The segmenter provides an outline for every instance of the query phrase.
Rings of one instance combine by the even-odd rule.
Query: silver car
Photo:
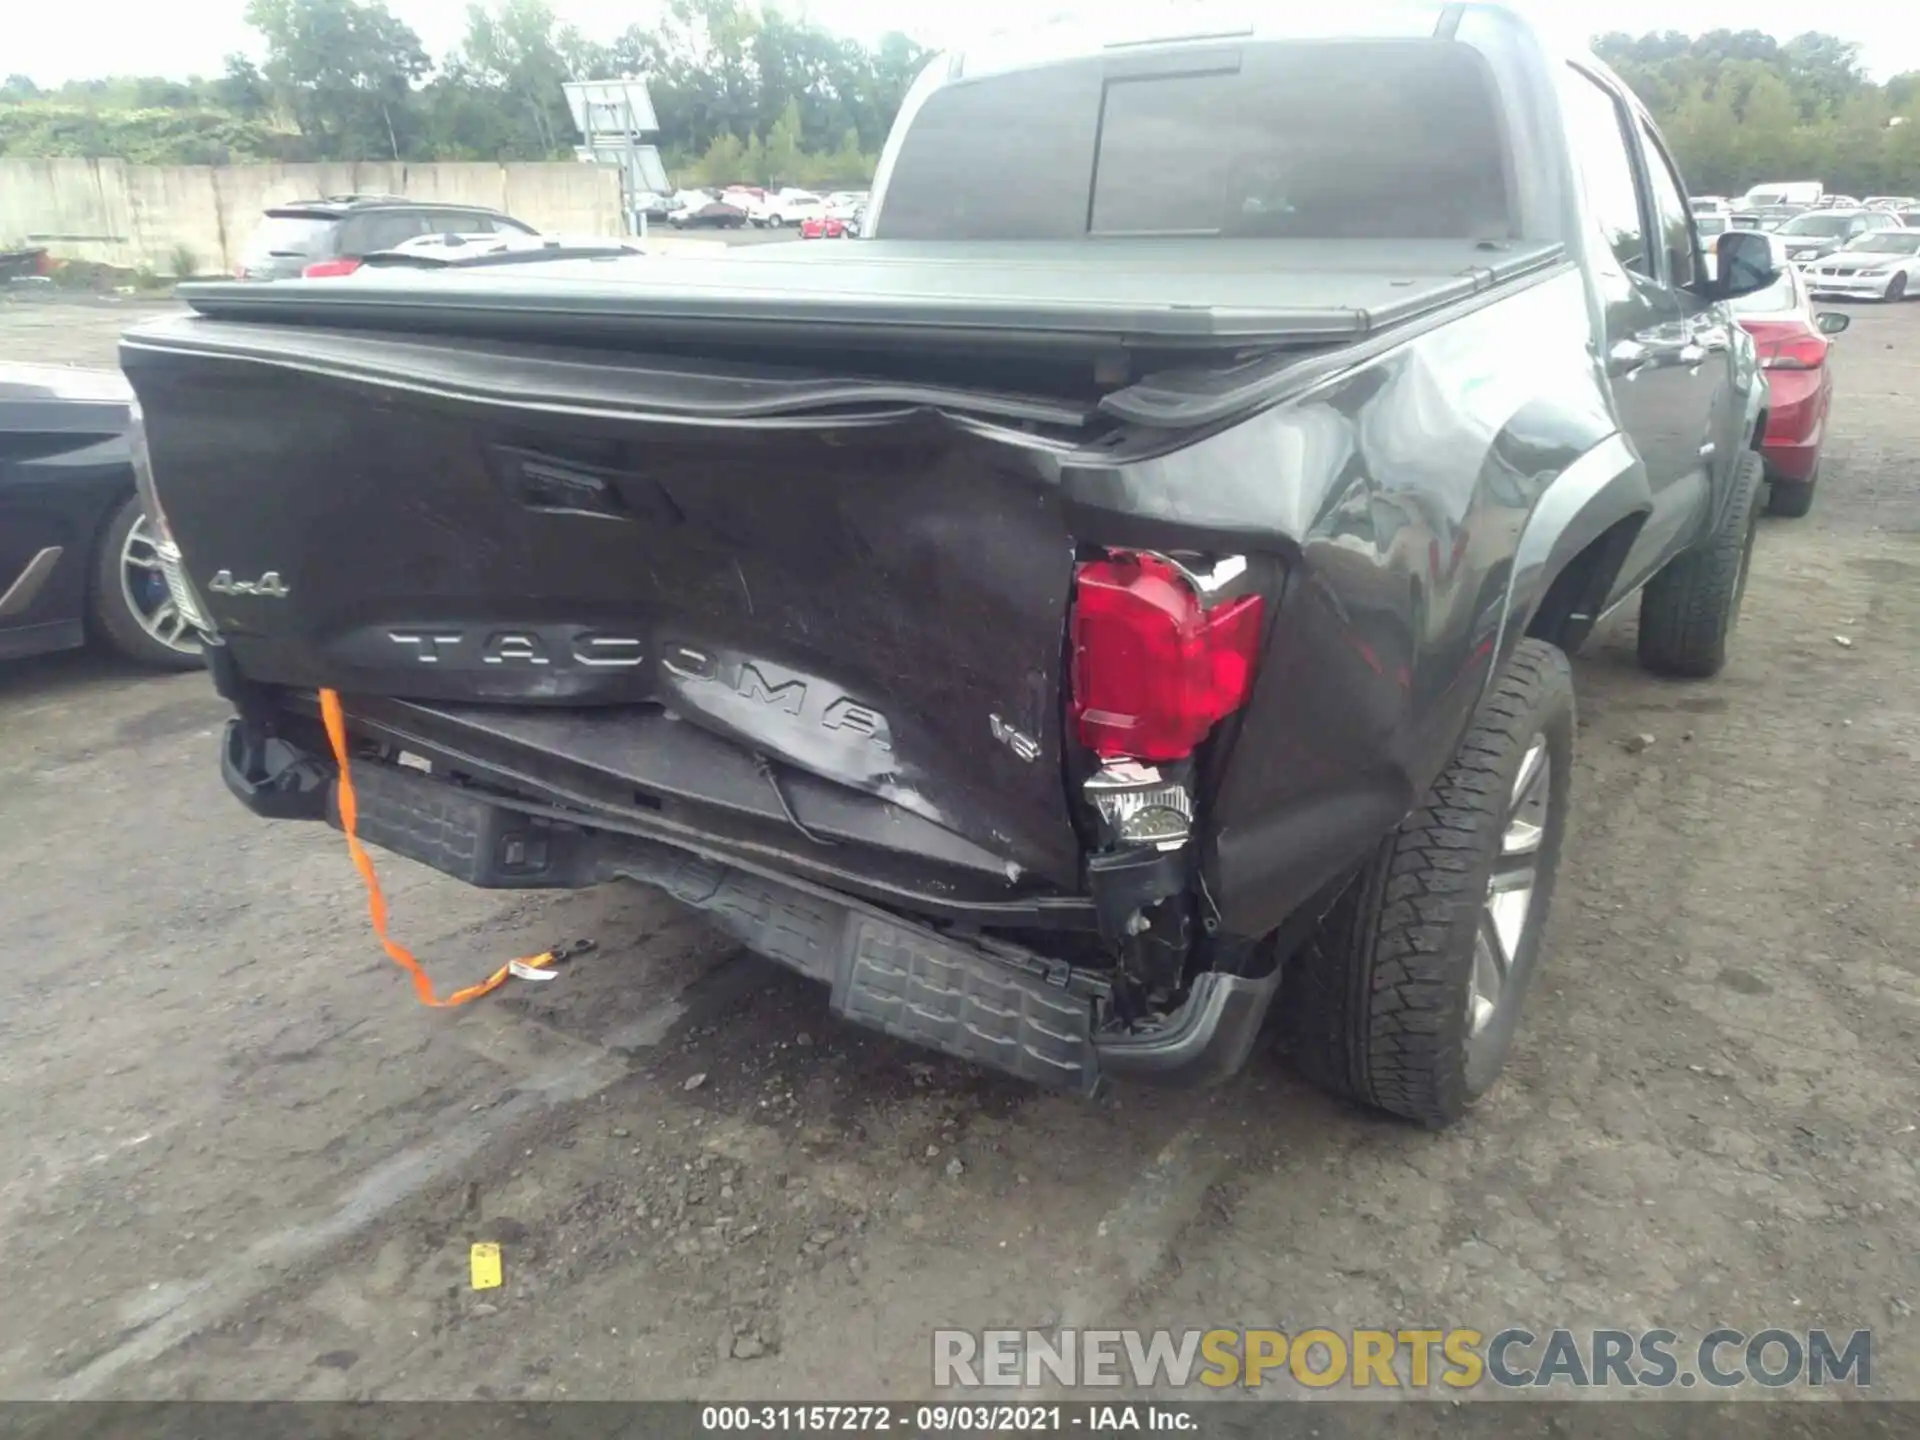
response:
[[[1816,295],[1868,298],[1897,301],[1920,291],[1920,230],[1903,229],[1873,232],[1859,236],[1838,251],[1803,268],[1803,276],[1810,291]]]

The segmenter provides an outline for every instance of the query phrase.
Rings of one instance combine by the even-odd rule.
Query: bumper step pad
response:
[[[638,837],[550,824],[407,769],[355,765],[362,840],[474,884],[493,888],[576,887],[620,877],[653,885],[699,910],[747,948],[830,987],[832,1009],[863,1026],[1040,1084],[1090,1094],[1100,1086],[1092,1035],[1097,986],[1064,967],[1009,948],[992,952],[865,906]],[[337,805],[329,804],[329,819],[338,827]]]

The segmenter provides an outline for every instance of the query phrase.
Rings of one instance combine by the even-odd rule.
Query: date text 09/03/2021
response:
[[[1098,1435],[1144,1432],[1198,1435],[1201,1424],[1195,1406],[1083,1402],[1068,1404],[1027,1405],[974,1403],[777,1404],[734,1404],[701,1406],[700,1433],[804,1433],[921,1436],[956,1434],[991,1435],[1010,1433],[1075,1433]]]

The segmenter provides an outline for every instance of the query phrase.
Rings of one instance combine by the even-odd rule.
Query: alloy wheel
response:
[[[183,617],[168,590],[155,540],[148,519],[143,515],[134,522],[123,544],[119,568],[122,597],[128,612],[143,631],[166,648],[182,655],[200,655],[202,646],[196,629]]]
[[[1538,883],[1541,847],[1548,830],[1552,788],[1552,763],[1545,735],[1536,733],[1529,741],[1505,809],[1499,848],[1478,924],[1469,993],[1469,1047],[1491,1032],[1504,1004],[1523,988],[1514,968],[1535,917],[1534,898]]]

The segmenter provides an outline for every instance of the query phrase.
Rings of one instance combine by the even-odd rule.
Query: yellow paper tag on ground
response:
[[[502,1285],[503,1276],[500,1246],[492,1242],[479,1242],[472,1244],[470,1254],[471,1279],[472,1289],[479,1290],[497,1288]]]

